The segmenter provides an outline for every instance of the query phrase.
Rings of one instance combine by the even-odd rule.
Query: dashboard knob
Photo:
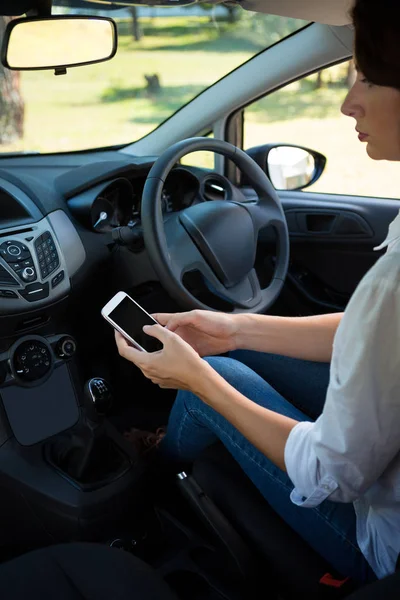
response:
[[[36,274],[34,268],[30,267],[25,267],[21,274],[22,279],[27,282],[34,281],[32,280],[36,279]]]
[[[77,346],[75,340],[70,337],[66,336],[60,339],[56,347],[56,352],[58,357],[66,359],[71,357],[75,354]]]

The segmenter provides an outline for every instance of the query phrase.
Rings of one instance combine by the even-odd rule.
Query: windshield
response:
[[[118,52],[109,62],[69,69],[66,75],[55,76],[53,71],[11,71],[0,66],[0,153],[19,152],[53,153],[129,144],[147,134],[203,90],[263,49],[307,24],[299,20],[247,12],[237,7],[213,6],[205,4],[174,9],[139,7],[115,11],[91,11],[91,14],[110,16],[116,21],[118,32]],[[62,13],[88,14],[87,10],[58,9]],[[0,17],[0,39],[9,17]],[[84,41],[78,38],[70,42],[79,47]],[[28,42],[25,51],[29,54]]]

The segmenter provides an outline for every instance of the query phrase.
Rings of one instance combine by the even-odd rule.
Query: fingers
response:
[[[165,326],[172,317],[175,314],[173,313],[152,313],[151,316],[158,321],[161,325]]]
[[[118,350],[119,354],[124,358],[132,362],[138,366],[146,365],[147,361],[147,353],[141,351],[136,349],[132,348],[124,337],[117,331],[115,331],[115,337]]]
[[[194,310],[188,312],[176,313],[158,313],[151,315],[158,321],[163,325],[170,331],[174,331],[180,327],[187,325],[192,325],[196,322],[197,316],[198,311]]]

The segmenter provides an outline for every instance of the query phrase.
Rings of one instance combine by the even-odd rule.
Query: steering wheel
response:
[[[195,270],[199,271],[208,283],[208,288],[217,296],[226,300],[234,306],[232,313],[263,313],[272,305],[279,295],[287,273],[289,258],[289,236],[285,215],[278,196],[266,174],[245,152],[226,142],[214,139],[190,138],[172,145],[156,160],[147,177],[142,195],[141,216],[145,246],[148,252],[150,261],[164,288],[183,308],[215,310],[200,301],[182,284],[184,273]],[[258,202],[243,202],[220,200],[202,202],[163,217],[161,196],[166,177],[179,160],[188,153],[202,150],[221,154],[233,161],[246,177],[258,195]],[[268,287],[262,290],[254,267],[259,229],[268,225],[274,228],[277,238],[277,253],[273,277]]]

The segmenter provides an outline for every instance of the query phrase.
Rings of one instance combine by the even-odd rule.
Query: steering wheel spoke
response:
[[[243,309],[250,309],[259,305],[262,300],[262,293],[257,275],[254,269],[241,281],[234,286],[228,288],[221,283],[210,268],[205,264],[200,270],[207,282],[209,290],[216,295],[232,304],[236,307]]]
[[[170,266],[178,280],[181,281],[184,274],[191,270],[199,269],[203,266],[204,260],[198,249],[185,229],[181,224],[179,220],[179,212],[170,215],[164,223],[164,228],[168,251]]]

